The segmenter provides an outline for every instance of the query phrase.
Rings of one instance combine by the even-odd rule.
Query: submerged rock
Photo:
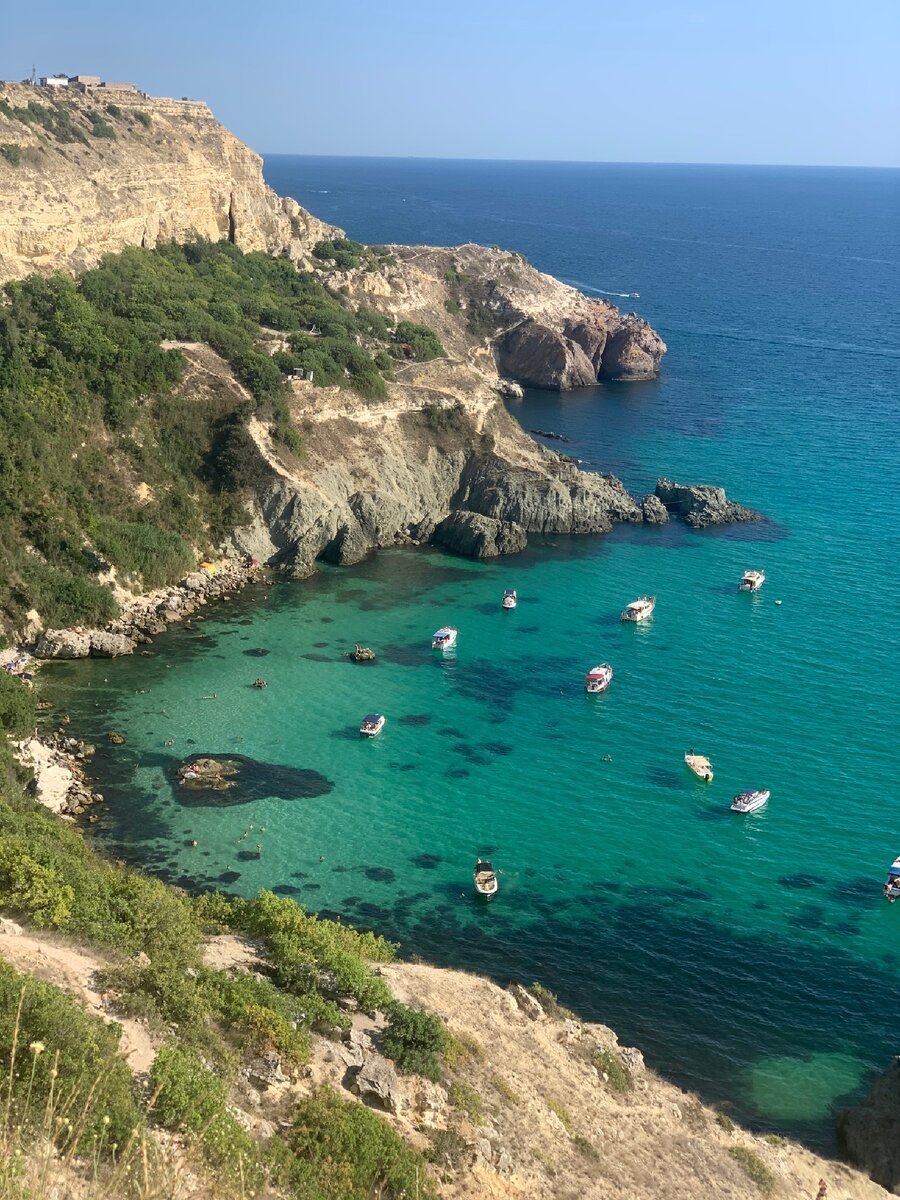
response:
[[[723,488],[709,485],[687,485],[673,482],[664,477],[657,481],[655,494],[670,514],[679,516],[694,529],[735,522],[753,522],[763,520],[760,513],[728,499]]]
[[[268,797],[292,800],[320,796],[332,791],[333,785],[325,776],[314,770],[262,762],[238,754],[222,755],[198,754],[173,765],[176,787],[176,797],[183,806],[198,807],[237,806]]]

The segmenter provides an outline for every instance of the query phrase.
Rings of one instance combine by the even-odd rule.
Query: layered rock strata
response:
[[[264,250],[297,258],[335,230],[304,211],[295,201],[279,197],[263,183],[261,158],[216,121],[206,104],[122,93],[115,96],[120,115],[102,114],[115,137],[96,137],[93,114],[103,106],[96,97],[72,91],[52,96],[26,85],[0,83],[0,98],[13,113],[35,102],[67,121],[66,139],[45,131],[36,120],[24,122],[0,107],[0,144],[18,147],[18,165],[0,156],[0,280],[21,277],[35,271],[63,270],[74,273],[95,265],[104,254],[131,245],[153,247],[163,242],[197,237],[231,241],[243,250]]]

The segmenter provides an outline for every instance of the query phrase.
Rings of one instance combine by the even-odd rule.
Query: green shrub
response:
[[[600,1159],[600,1155],[595,1146],[586,1138],[579,1134],[572,1136],[572,1144],[576,1150],[591,1162],[598,1162]]]
[[[624,1093],[631,1090],[633,1086],[633,1079],[630,1071],[613,1052],[605,1048],[599,1048],[592,1054],[592,1064],[610,1088],[615,1092]]]
[[[454,269],[450,269],[444,273],[444,278],[447,283],[451,285],[463,285],[469,281],[470,276],[464,272],[459,271]]]
[[[317,1200],[404,1200],[435,1200],[424,1159],[408,1147],[388,1123],[362,1105],[341,1100],[332,1090],[324,1089],[316,1095],[301,1101],[295,1112],[293,1130],[287,1137],[295,1157],[289,1173],[295,1196],[313,1197]]]
[[[397,344],[398,352],[415,360],[424,362],[447,356],[444,347],[435,333],[427,327],[410,321],[400,321],[397,326],[393,337]]]
[[[566,1019],[577,1020],[576,1014],[571,1010],[560,1004],[555,994],[538,982],[534,982],[529,989],[533,995],[538,1001],[547,1015],[553,1019],[560,1020]]]
[[[114,128],[104,119],[98,115],[95,115],[92,122],[91,135],[97,138],[115,139],[116,135]]]
[[[207,1161],[228,1176],[249,1180],[262,1177],[259,1151],[255,1142],[227,1111],[225,1090],[222,1081],[189,1050],[169,1045],[161,1048],[151,1068],[151,1079],[154,1086],[155,1103],[152,1112],[154,1119],[165,1128],[193,1135],[197,1138]]]
[[[255,900],[236,902],[233,919],[234,926],[253,937],[264,939],[279,985],[299,995],[305,996],[323,991],[353,998],[366,1011],[382,1009],[391,1002],[391,993],[384,980],[373,973],[369,964],[378,961],[390,961],[396,948],[375,934],[362,934],[340,923],[321,919],[307,913],[289,898],[282,898],[263,890]]]
[[[441,1076],[440,1058],[449,1044],[448,1032],[438,1017],[421,1009],[410,1007],[397,1001],[392,1001],[385,1008],[387,1023],[383,1036],[383,1053],[394,1061],[402,1072],[419,1074],[436,1082]]]
[[[133,114],[135,118],[140,124],[146,128],[149,128],[152,123],[152,119],[149,113],[142,110],[136,110]]]
[[[13,167],[18,166],[21,161],[21,149],[19,145],[15,143],[5,143],[0,145],[0,156]]]
[[[463,429],[466,423],[465,408],[458,402],[450,406],[434,403],[428,403],[424,405],[422,411],[427,427],[434,432],[457,432]]]
[[[469,304],[466,323],[468,332],[472,335],[480,338],[493,336],[499,328],[501,323],[497,316],[487,303],[473,303]]]
[[[140,577],[147,588],[154,588],[177,581],[191,569],[195,562],[194,553],[179,534],[166,532],[146,522],[128,522],[111,517],[97,516],[89,525],[88,530],[97,548],[103,556],[109,559],[125,574]]]
[[[562,1104],[552,1099],[547,1101],[547,1108],[559,1118],[567,1133],[571,1133],[572,1129],[572,1122],[569,1114]]]
[[[725,1105],[718,1105],[716,1109],[716,1115],[715,1119],[717,1124],[721,1128],[727,1132],[733,1132],[735,1128],[735,1124],[726,1110]]]
[[[458,1170],[466,1164],[469,1156],[469,1145],[464,1136],[452,1124],[445,1129],[427,1129],[427,1135],[431,1144],[426,1153],[427,1160],[438,1166]]]
[[[4,670],[0,670],[0,729],[15,737],[25,737],[33,732],[36,720],[36,701],[34,691]]]
[[[481,1095],[475,1088],[460,1080],[453,1080],[449,1090],[449,1099],[452,1106],[466,1115],[473,1124],[480,1126],[483,1122],[483,1107]]]
[[[491,1078],[492,1087],[502,1096],[505,1101],[514,1106],[519,1104],[520,1098],[518,1094],[502,1076],[494,1074]]]
[[[728,1154],[741,1166],[748,1176],[764,1194],[768,1195],[774,1191],[777,1181],[775,1176],[755,1151],[748,1147],[741,1145],[727,1147]]]
[[[108,114],[115,119],[122,117],[122,111],[120,107],[114,103],[106,103],[105,109]]]
[[[364,244],[345,238],[319,241],[313,248],[313,256],[320,260],[333,262],[338,269],[350,269],[359,267],[366,250]]]
[[[444,306],[447,312],[453,315],[458,314],[461,310],[461,306],[459,302],[448,297],[444,302]]]
[[[117,1052],[121,1030],[85,1013],[76,1001],[50,984],[21,976],[0,961],[0,1075],[4,1080],[4,1091],[10,1086],[11,1119],[14,1124],[39,1129],[46,1123],[57,1131],[57,1138],[61,1146],[108,1151],[115,1145],[122,1147],[142,1121],[131,1091],[131,1071]]]

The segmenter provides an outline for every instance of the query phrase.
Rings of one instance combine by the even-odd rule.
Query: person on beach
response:
[[[818,1186],[818,1191],[815,1200],[826,1200],[828,1188],[828,1186],[825,1180],[820,1178]]]

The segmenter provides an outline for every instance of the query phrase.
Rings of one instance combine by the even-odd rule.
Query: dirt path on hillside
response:
[[[82,950],[77,950],[50,935],[36,935],[23,931],[17,934],[10,932],[7,927],[0,926],[0,957],[20,973],[51,983],[70,994],[82,1004],[87,1011],[107,1022],[119,1024],[123,1030],[119,1050],[134,1073],[148,1072],[158,1048],[145,1025],[136,1020],[102,1008],[101,991],[96,982],[97,973],[110,965],[101,957]]]

